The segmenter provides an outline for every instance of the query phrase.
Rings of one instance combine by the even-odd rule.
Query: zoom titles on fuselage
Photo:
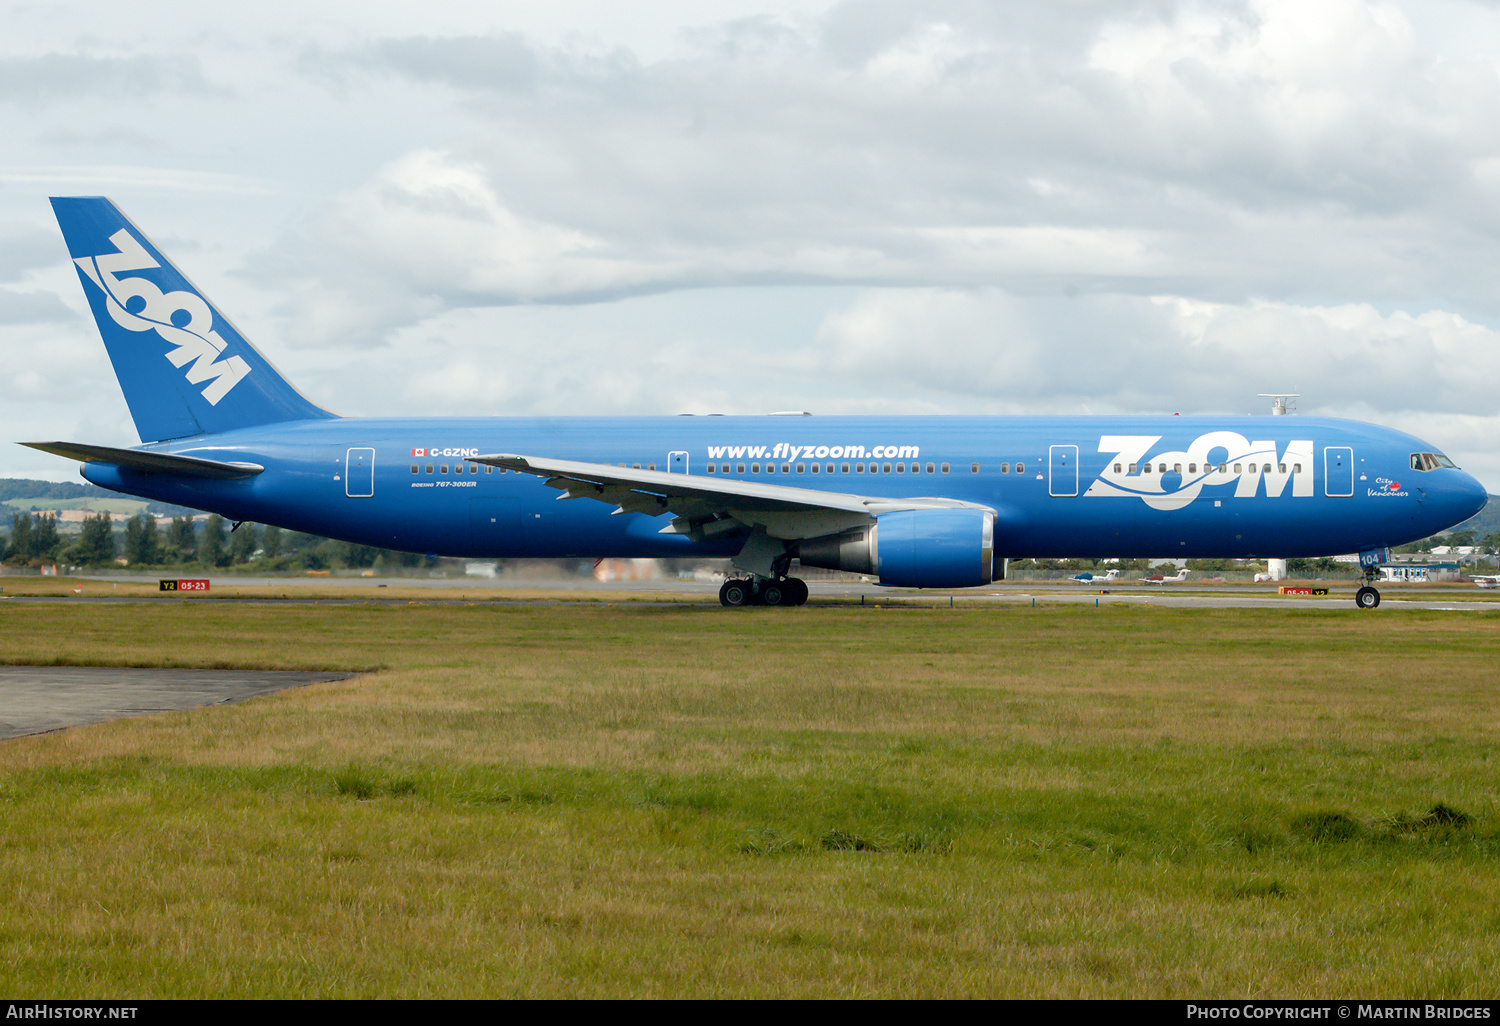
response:
[[[1242,499],[1260,497],[1275,498],[1287,494],[1298,499],[1314,496],[1314,441],[1292,439],[1280,452],[1273,441],[1252,441],[1233,431],[1217,430],[1199,436],[1183,450],[1152,452],[1161,435],[1104,435],[1097,450],[1107,458],[1104,470],[1085,492],[1086,497],[1137,497],[1157,510],[1179,509],[1195,501],[1208,488],[1212,495]]]

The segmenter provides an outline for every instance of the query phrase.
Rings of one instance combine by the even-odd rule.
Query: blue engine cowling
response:
[[[957,508],[902,511],[878,515],[875,533],[875,561],[880,584],[924,588],[972,587],[989,584],[993,578],[994,514],[986,510]]]
[[[925,588],[979,587],[1003,576],[994,559],[994,514],[987,510],[967,508],[935,508],[893,512],[877,515],[875,526],[801,542],[797,552],[803,564],[876,575],[882,585]]]

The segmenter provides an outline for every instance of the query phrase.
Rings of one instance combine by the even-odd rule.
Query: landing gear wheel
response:
[[[786,582],[766,581],[762,586],[758,597],[761,604],[768,606],[780,606],[793,604]]]
[[[753,592],[749,581],[735,579],[726,581],[721,587],[719,597],[722,605],[728,607],[742,607],[753,603]]]
[[[1378,606],[1380,602],[1380,596],[1377,589],[1367,586],[1362,586],[1356,593],[1355,599],[1357,606],[1363,609],[1372,609]]]
[[[795,578],[788,578],[782,582],[785,594],[784,604],[799,606],[806,603],[809,595],[807,584],[802,580]]]

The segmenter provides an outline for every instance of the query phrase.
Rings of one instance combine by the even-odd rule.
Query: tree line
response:
[[[87,514],[77,540],[65,540],[59,533],[54,513],[17,513],[12,517],[10,534],[0,552],[5,564],[38,566],[49,563],[96,567],[118,565],[121,559],[130,567],[224,568],[251,565],[263,570],[283,570],[431,566],[436,560],[416,554],[337,541],[318,536],[245,522],[233,525],[217,514],[200,523],[186,516],[159,518],[149,513],[136,514],[117,532],[108,513]]]

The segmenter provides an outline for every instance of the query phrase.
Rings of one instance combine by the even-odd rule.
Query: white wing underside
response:
[[[940,497],[876,497],[746,481],[507,454],[473,456],[470,460],[544,478],[547,485],[563,492],[558,499],[588,498],[615,506],[615,514],[642,513],[650,516],[673,515],[675,520],[660,532],[686,534],[698,539],[742,528],[788,542],[825,536],[874,523],[874,518],[882,513],[929,508],[987,508],[991,507]]]

